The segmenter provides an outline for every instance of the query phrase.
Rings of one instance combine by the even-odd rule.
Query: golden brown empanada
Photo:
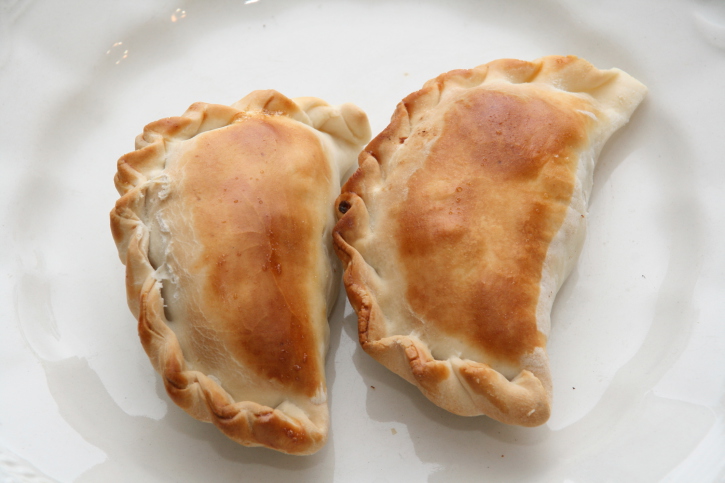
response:
[[[350,300],[358,315],[360,344],[371,356],[416,386],[434,403],[458,415],[486,415],[506,423],[528,426],[542,425],[550,416],[551,377],[545,348],[550,327],[550,310],[558,289],[571,270],[583,241],[588,200],[596,157],[607,138],[627,121],[646,93],[646,87],[619,69],[603,71],[578,58],[552,56],[529,62],[502,59],[470,70],[455,70],[430,81],[399,104],[388,127],[360,154],[358,171],[347,181],[337,202],[339,220],[333,232],[336,251],[345,266],[344,282]]]
[[[332,253],[331,232],[335,221],[334,204],[342,179],[371,135],[366,115],[354,105],[330,106],[318,98],[289,99],[274,91],[255,91],[232,106],[196,103],[184,115],[150,123],[136,140],[137,150],[120,158],[115,184],[121,196],[111,214],[111,226],[121,259],[127,267],[126,285],[129,306],[137,319],[140,339],[156,370],[162,375],[170,398],[195,418],[212,422],[231,439],[248,446],[265,446],[290,454],[311,454],[325,443],[329,424],[324,366],[328,337],[327,315],[335,299],[340,270]]]

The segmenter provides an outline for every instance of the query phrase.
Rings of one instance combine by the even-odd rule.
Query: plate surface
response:
[[[725,481],[725,296],[725,209],[725,147],[722,82],[725,77],[725,3],[686,0],[585,2],[571,0],[459,1],[316,0],[152,1],[109,2],[0,0],[0,388],[0,481],[120,482],[125,481],[341,481],[492,481],[503,482]],[[108,214],[117,197],[112,181],[117,157],[133,148],[133,139],[147,122],[181,113],[194,101],[230,104],[254,89],[273,88],[289,96],[317,96],[335,104],[352,100],[368,112],[374,132],[382,130],[400,99],[440,73],[507,57],[531,60],[549,54],[577,54],[601,68],[620,67],[646,84],[651,91],[628,125],[611,139],[600,158],[590,209],[588,237],[577,267],[556,299],[549,349],[555,386],[553,415],[545,426],[533,429],[507,427],[486,418],[461,418],[434,407],[414,388],[373,361],[356,344],[355,315],[341,296],[331,321],[331,343],[327,364],[332,425],[328,446],[312,457],[291,457],[263,449],[238,447],[210,425],[194,421],[169,401],[137,339],[135,322],[126,306],[121,266],[108,227]]]

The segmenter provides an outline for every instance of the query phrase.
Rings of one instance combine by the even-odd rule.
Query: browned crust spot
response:
[[[191,195],[181,201],[183,213],[188,211],[196,242],[204,248],[194,266],[182,276],[181,285],[198,287],[197,280],[206,280],[200,290],[203,313],[190,306],[185,312],[193,315],[189,322],[193,334],[190,338],[195,357],[213,362],[216,354],[229,350],[233,356],[262,377],[274,381],[312,398],[324,380],[313,326],[326,317],[324,306],[310,284],[310,274],[317,273],[321,254],[319,234],[323,232],[326,194],[314,188],[325,184],[332,175],[318,138],[305,127],[279,118],[245,118],[228,127],[202,134],[193,148],[179,162],[183,182],[178,191]]]
[[[576,152],[586,136],[579,117],[542,99],[483,89],[469,91],[449,108],[439,137],[432,146],[428,157],[407,183],[408,197],[396,210],[399,255],[405,268],[408,287],[406,296],[413,310],[424,321],[449,334],[456,335],[497,358],[514,363],[522,356],[545,344],[545,337],[537,330],[536,317],[540,277],[549,244],[562,223],[574,188],[578,158]]]

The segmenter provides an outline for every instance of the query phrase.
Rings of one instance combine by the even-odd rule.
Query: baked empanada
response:
[[[555,295],[576,261],[582,242],[595,161],[603,144],[614,131],[625,124],[646,93],[646,87],[619,69],[603,71],[578,58],[552,56],[529,62],[502,59],[470,70],[455,70],[430,81],[399,104],[388,127],[370,142],[359,158],[359,169],[346,183],[337,201],[339,220],[333,232],[335,248],[345,267],[344,283],[350,300],[358,315],[360,344],[371,356],[419,388],[432,402],[453,413],[470,416],[484,414],[505,423],[527,426],[542,425],[550,416],[551,379],[546,347],[550,326],[550,313]]]
[[[111,214],[111,227],[126,273],[128,304],[138,320],[139,336],[171,399],[195,418],[212,422],[231,439],[248,446],[266,446],[289,454],[311,454],[325,443],[329,424],[324,366],[328,337],[327,315],[335,299],[341,269],[332,249],[331,232],[335,222],[334,205],[343,177],[351,168],[361,148],[371,137],[366,115],[354,105],[330,106],[318,98],[289,99],[274,91],[255,91],[232,106],[196,103],[181,116],[150,123],[136,140],[136,150],[120,158],[115,183],[121,196]]]

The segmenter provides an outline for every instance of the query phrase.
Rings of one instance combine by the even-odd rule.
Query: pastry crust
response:
[[[551,378],[546,348],[553,298],[575,263],[584,237],[587,204],[596,158],[606,139],[626,122],[647,91],[643,85],[619,69],[599,70],[580,58],[550,56],[531,62],[503,59],[471,69],[448,72],[426,83],[422,89],[406,97],[398,106],[388,127],[369,143],[359,158],[359,168],[344,186],[338,201],[338,221],[333,233],[336,252],[344,264],[344,284],[359,321],[359,339],[364,351],[416,386],[435,404],[461,416],[486,415],[505,423],[534,427],[547,421],[551,408]]]
[[[334,107],[317,98],[290,99],[272,90],[254,92],[232,106],[196,103],[181,116],[150,123],[136,140],[136,150],[120,158],[115,183],[121,196],[111,214],[111,229],[126,270],[128,304],[138,320],[139,335],[150,360],[163,378],[169,396],[194,418],[212,422],[229,437],[246,446],[264,446],[290,454],[309,454],[318,450],[326,440],[329,424],[324,366],[328,337],[327,314],[335,300],[340,271],[332,252],[331,231],[335,221],[333,202],[344,178],[370,134],[366,114],[351,104]]]

